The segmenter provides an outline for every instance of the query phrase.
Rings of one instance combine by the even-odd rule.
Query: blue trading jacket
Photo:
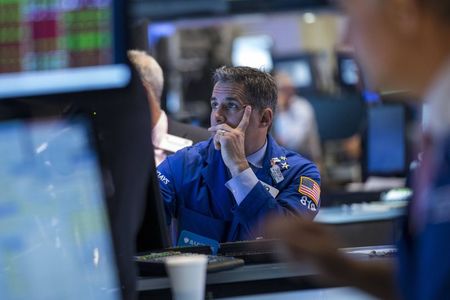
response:
[[[318,198],[314,204],[312,198],[299,193],[301,176],[310,178],[320,185],[320,173],[314,164],[303,157],[278,145],[272,138],[268,135],[268,145],[263,161],[263,167],[254,171],[258,179],[279,190],[278,194],[275,199],[259,181],[238,207],[232,194],[225,185],[231,177],[219,151],[215,150],[212,138],[181,150],[169,157],[159,165],[157,172],[160,183],[161,192],[165,205],[168,222],[173,218],[177,219],[178,233],[184,230],[221,242],[254,239],[263,235],[259,226],[263,217],[272,214],[297,214],[312,219],[317,214],[320,204]],[[285,157],[290,168],[281,170],[284,179],[277,184],[270,174],[271,158]]]
[[[404,229],[404,234],[399,244],[399,254],[398,277],[400,284],[399,294],[405,299],[450,299],[450,202],[450,137],[445,140],[441,141],[433,154],[437,162],[436,167],[431,175],[431,187],[427,194],[426,199],[427,207],[421,212],[424,224],[422,230],[412,235],[409,230],[411,219],[407,220]]]

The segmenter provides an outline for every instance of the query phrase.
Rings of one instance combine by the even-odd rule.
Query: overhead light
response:
[[[304,13],[303,16],[303,21],[308,24],[312,24],[315,23],[316,19],[316,18],[315,14],[314,14],[310,12],[306,13]]]

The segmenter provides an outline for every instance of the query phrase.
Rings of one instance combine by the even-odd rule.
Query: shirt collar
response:
[[[267,143],[268,145],[267,138],[263,146],[258,150],[254,153],[246,157],[249,163],[254,166],[258,168],[262,168],[263,166],[263,160],[267,147]]]
[[[424,130],[436,137],[441,137],[450,133],[450,81],[450,58],[438,74],[435,80],[425,97],[425,106],[424,125]]]

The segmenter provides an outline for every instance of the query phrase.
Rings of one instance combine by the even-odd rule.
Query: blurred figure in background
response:
[[[289,149],[299,153],[315,162],[320,166],[322,155],[320,141],[314,109],[307,100],[297,95],[295,87],[289,75],[285,73],[280,72],[275,75],[278,91],[278,110],[275,116],[274,121],[273,133],[276,140],[282,145]]]
[[[409,207],[407,219],[404,225],[402,238],[398,246],[398,257],[395,264],[372,261],[367,262],[353,260],[336,249],[336,245],[327,231],[319,225],[294,218],[283,218],[273,222],[268,226],[273,236],[282,239],[291,258],[295,260],[309,259],[316,263],[326,276],[333,279],[342,285],[352,285],[367,291],[382,299],[402,298],[407,299],[450,299],[450,240],[450,151],[450,0],[376,0],[372,1],[350,0],[341,0],[340,3],[348,15],[350,40],[354,46],[367,80],[373,87],[381,89],[406,89],[414,96],[428,103],[430,116],[429,124],[424,128],[423,141],[423,154],[420,168],[414,181],[415,195]]]
[[[127,52],[129,58],[139,75],[146,92],[148,102],[150,107],[152,124],[152,142],[154,147],[155,157],[155,162],[157,166],[165,159],[167,155],[175,152],[185,147],[207,139],[211,136],[206,129],[178,122],[167,116],[165,112],[161,108],[161,98],[163,90],[164,82],[163,72],[160,66],[155,59],[143,51],[133,50]]]

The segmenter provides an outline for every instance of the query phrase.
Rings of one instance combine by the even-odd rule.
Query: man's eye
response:
[[[214,102],[211,102],[211,108],[214,109],[218,109],[219,106],[218,103]]]
[[[228,110],[234,110],[239,108],[239,105],[235,103],[227,103],[226,107],[227,107]]]

